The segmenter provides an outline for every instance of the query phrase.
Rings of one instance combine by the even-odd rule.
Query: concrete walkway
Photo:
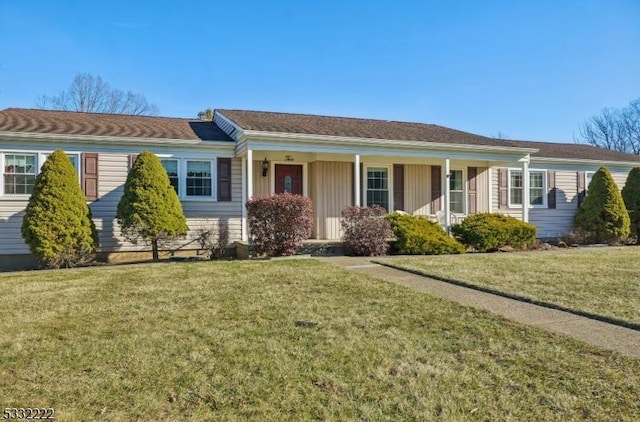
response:
[[[368,258],[354,257],[327,257],[320,260],[407,287],[415,290],[462,304],[486,310],[518,322],[575,338],[604,349],[614,350],[629,356],[640,358],[640,331],[630,329],[565,312],[527,303],[432,279],[373,263]]]

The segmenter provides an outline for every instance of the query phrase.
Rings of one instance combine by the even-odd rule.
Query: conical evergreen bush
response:
[[[188,230],[185,217],[178,197],[170,182],[166,171],[157,157],[151,152],[143,151],[138,157],[128,175],[124,188],[124,192],[117,209],[117,219],[123,234],[129,241],[135,243],[140,239],[152,245],[153,255],[153,261],[158,261],[158,248],[160,244],[186,234]]]
[[[62,150],[56,150],[45,161],[36,179],[34,188],[25,211],[21,230],[22,236],[33,254],[40,258],[46,266],[51,268],[68,267],[84,264],[90,260],[97,247],[97,235],[88,205],[79,183],[78,175],[67,155]]]
[[[588,194],[575,217],[575,223],[576,227],[586,232],[588,241],[595,243],[613,243],[618,242],[629,235],[630,229],[630,219],[620,192],[609,171],[602,166],[594,175],[588,189]]]
[[[622,190],[622,196],[631,221],[631,235],[637,236],[640,240],[640,167],[636,167],[631,170],[628,176],[624,187]]]

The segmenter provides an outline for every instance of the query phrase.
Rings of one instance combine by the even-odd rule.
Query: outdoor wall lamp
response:
[[[266,178],[267,174],[269,167],[269,162],[266,157],[265,158],[262,163],[262,176]]]

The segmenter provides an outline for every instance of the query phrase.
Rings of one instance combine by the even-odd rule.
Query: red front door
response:
[[[301,165],[275,164],[275,194],[284,193],[288,193],[302,195],[303,193],[302,185],[303,181],[303,166]]]

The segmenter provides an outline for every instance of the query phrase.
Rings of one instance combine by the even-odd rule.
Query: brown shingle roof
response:
[[[417,141],[488,146],[506,146],[501,142],[495,139],[431,124],[416,123],[367,119],[284,113],[237,110],[216,110],[245,130],[320,135],[394,140]]]
[[[196,140],[231,140],[214,122],[191,119],[107,114],[71,112],[30,109],[9,108],[0,112],[0,131],[53,134],[143,138]]]
[[[238,110],[223,110],[215,110],[230,119],[243,129],[247,130],[347,137],[384,139],[489,146],[528,148],[539,149],[538,153],[533,154],[534,157],[614,161],[640,161],[639,156],[584,145],[496,139],[473,134],[431,124],[352,118],[299,114]]]

